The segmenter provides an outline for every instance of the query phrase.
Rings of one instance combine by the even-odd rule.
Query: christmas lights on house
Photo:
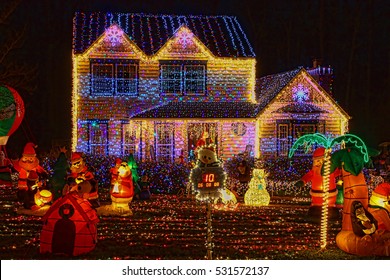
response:
[[[184,16],[108,13],[76,13],[74,20],[73,65],[73,118],[72,149],[92,153],[100,152],[110,155],[126,155],[129,145],[133,145],[132,151],[145,161],[151,150],[154,158],[160,158],[163,153],[170,153],[169,159],[174,162],[180,155],[188,159],[192,152],[190,144],[191,140],[185,133],[193,123],[200,125],[217,123],[218,154],[223,159],[228,159],[241,152],[248,145],[254,147],[252,156],[287,155],[286,151],[298,134],[318,131],[338,135],[348,130],[348,116],[324,91],[305,69],[299,68],[295,70],[262,78],[256,81],[256,61],[254,52],[243,30],[235,17],[221,16]],[[128,142],[133,121],[137,121],[142,129]],[[95,130],[103,130],[102,136],[96,135]],[[232,125],[237,127],[235,133],[231,133]],[[241,135],[241,131],[244,127],[248,133]]]

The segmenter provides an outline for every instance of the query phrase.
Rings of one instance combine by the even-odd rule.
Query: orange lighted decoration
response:
[[[34,200],[37,206],[41,206],[40,207],[51,202],[52,198],[52,193],[48,190],[44,190],[40,191],[38,190],[36,194],[34,196]]]
[[[86,200],[81,198],[74,192],[66,195],[56,200],[47,212],[43,218],[43,226],[40,237],[40,253],[64,254],[68,256],[76,256],[90,252],[95,248],[97,241],[97,224],[99,220],[95,210],[91,206],[91,204]]]
[[[98,208],[98,213],[101,215],[108,216],[112,215],[117,216],[129,216],[133,214],[129,206],[133,198],[134,194],[133,178],[131,170],[127,162],[121,162],[116,174],[113,174],[112,187],[110,191],[111,196],[112,204]],[[118,161],[115,162],[118,163]]]
[[[311,197],[311,203],[309,211],[309,216],[320,217],[321,215],[321,210],[324,203],[328,204],[327,205],[330,217],[338,217],[338,211],[336,207],[337,188],[336,187],[335,177],[339,176],[339,168],[329,175],[329,186],[328,193],[326,194],[324,186],[324,178],[322,174],[321,175],[321,170],[324,164],[325,147],[319,147],[314,151],[313,156],[313,162],[312,169],[303,176],[300,181],[301,185],[311,182],[311,189],[310,193]],[[325,194],[327,196],[327,200],[325,202]]]
[[[344,199],[342,228],[336,237],[337,246],[342,250],[348,253],[364,256],[374,255],[381,256],[390,256],[390,232],[381,230],[377,230],[375,220],[368,211],[368,190],[363,172],[363,165],[369,161],[369,156],[375,154],[368,151],[361,139],[356,136],[348,141],[353,144],[353,146],[345,148],[334,153],[331,159],[331,170],[337,168],[341,168],[341,172],[344,184]],[[366,221],[365,235],[357,233],[356,229],[362,221]],[[359,205],[364,208],[364,213],[359,213],[357,209]],[[360,218],[356,219],[358,214],[365,214]]]

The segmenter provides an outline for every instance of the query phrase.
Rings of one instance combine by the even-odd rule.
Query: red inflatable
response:
[[[390,209],[390,184],[387,182],[383,182],[378,185],[372,193],[371,197],[370,197],[368,210],[375,218],[378,222],[379,229],[383,229],[390,232],[390,215],[389,217]]]
[[[92,207],[88,200],[80,198],[77,194],[70,193],[55,201],[43,218],[43,226],[40,238],[40,253],[64,254],[70,256],[75,256],[87,253],[91,251],[95,248],[97,241],[97,224],[99,220],[95,210]]]
[[[315,150],[313,154],[313,162],[312,169],[308,172],[301,178],[301,183],[296,185],[303,185],[311,182],[311,188],[310,192],[311,198],[311,203],[309,211],[309,215],[312,216],[321,217],[321,212],[322,206],[324,202],[325,193],[323,183],[323,177],[321,171],[324,161],[324,156],[325,148],[321,147]],[[336,182],[335,178],[341,174],[338,168],[332,173],[330,174],[328,198],[328,207],[330,211],[329,213],[330,217],[338,217],[338,211],[336,207],[336,199],[338,191],[336,187]]]

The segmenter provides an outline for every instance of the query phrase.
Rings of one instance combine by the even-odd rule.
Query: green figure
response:
[[[138,174],[138,166],[135,159],[134,158],[133,154],[130,154],[128,160],[128,166],[130,167],[132,174],[133,183],[134,187],[134,192],[135,194],[139,194],[140,190],[139,184],[138,183],[140,178]]]
[[[49,181],[49,186],[51,186],[51,190],[53,195],[53,201],[54,201],[62,196],[62,192],[66,182],[67,173],[69,169],[69,165],[68,160],[66,156],[66,150],[63,146],[63,148],[60,148],[60,153],[55,163],[53,168],[54,170],[53,174]]]

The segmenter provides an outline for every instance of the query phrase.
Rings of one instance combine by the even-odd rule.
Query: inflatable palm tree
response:
[[[333,139],[324,135],[319,133],[307,134],[299,138],[293,145],[289,152],[289,157],[292,157],[296,150],[301,146],[308,148],[315,144],[325,147],[323,170],[323,185],[325,194],[322,208],[321,223],[321,248],[324,249],[327,244],[327,229],[328,211],[327,204],[329,187],[330,175],[336,168],[337,164],[333,164],[333,155],[331,161],[331,156],[332,148],[338,144],[344,143],[354,147],[354,150],[360,155],[359,159],[363,159],[363,163],[359,161],[363,169],[363,164],[369,161],[369,156],[364,142],[357,136],[350,134],[346,134]],[[363,194],[362,200],[365,200],[364,206],[366,207],[368,203],[368,190],[364,180],[365,192],[359,188],[359,192],[367,193],[367,195]],[[347,199],[344,202],[344,207],[350,207],[352,202]],[[339,159],[341,160],[343,154],[342,149],[337,153]],[[344,219],[346,222],[345,214],[343,214],[343,227],[344,225]],[[348,164],[353,166],[356,164],[348,162]]]

